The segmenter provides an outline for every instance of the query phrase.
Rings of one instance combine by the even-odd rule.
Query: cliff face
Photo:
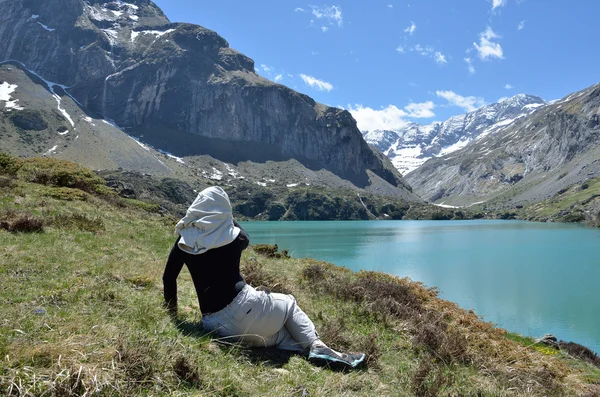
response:
[[[69,87],[68,91],[88,110],[113,120],[132,135],[143,136],[145,141],[179,156],[209,154],[221,160],[232,162],[247,160],[256,161],[297,159],[311,169],[327,169],[361,187],[369,184],[368,169],[395,186],[404,186],[401,176],[388,162],[382,161],[364,141],[349,112],[319,104],[307,96],[257,76],[252,60],[230,48],[227,41],[214,32],[193,24],[171,23],[157,6],[147,0],[114,1],[50,0],[42,2],[31,0],[0,0],[0,38],[4,44],[0,49],[0,60],[15,60],[44,78]]]

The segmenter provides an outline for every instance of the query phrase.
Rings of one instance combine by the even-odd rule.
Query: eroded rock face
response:
[[[142,135],[150,144],[179,156],[198,154],[209,154],[223,161],[256,161],[297,159],[312,169],[326,168],[361,187],[369,184],[368,169],[395,186],[404,186],[401,175],[387,162],[383,162],[363,140],[354,120],[348,112],[318,104],[309,97],[258,76],[251,59],[230,48],[227,41],[214,32],[196,25],[170,22],[156,5],[146,0],[113,1],[97,0],[48,0],[43,2],[31,0],[0,0],[0,39],[7,44],[0,49],[0,60],[16,60],[45,79],[70,87],[68,91],[87,109],[114,121],[133,135]]]

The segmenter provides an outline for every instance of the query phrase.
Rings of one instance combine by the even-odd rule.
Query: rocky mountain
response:
[[[76,120],[69,120],[60,104],[71,102],[90,119],[109,121],[140,141],[176,158],[209,156],[223,164],[237,164],[247,161],[255,163],[297,161],[312,172],[326,171],[360,188],[391,185],[382,189],[409,200],[417,200],[394,167],[363,140],[354,120],[348,112],[317,103],[309,97],[258,76],[251,59],[230,48],[226,40],[213,31],[195,25],[170,22],[158,7],[148,0],[46,0],[0,0],[0,61],[10,61],[12,66],[23,70],[32,80],[45,88],[58,103],[57,111],[64,116],[68,129],[78,128]],[[27,101],[18,87],[12,96]]]
[[[431,158],[450,154],[487,135],[492,134],[507,127],[520,119],[528,116],[536,110],[548,105],[542,98],[529,95],[520,94],[465,114],[452,117],[442,123],[438,122],[427,125],[411,123],[397,130],[385,130],[363,131],[363,136],[368,143],[374,146],[388,157],[399,171],[404,175],[415,170]]]
[[[58,86],[43,80],[27,71],[22,69],[19,64],[0,64],[0,151],[24,157],[45,156],[71,160],[88,166],[93,169],[134,169],[144,173],[169,175],[173,173],[173,164],[169,165],[169,159],[145,145],[133,139],[111,123],[87,114]]]
[[[465,206],[483,202],[491,207],[513,207],[528,203],[538,202],[562,193],[572,186],[578,184],[585,185],[587,180],[600,176],[600,83],[542,107],[530,114],[500,128],[492,134],[483,135],[465,147],[452,153],[431,159],[407,176],[407,180],[423,198],[447,205]]]

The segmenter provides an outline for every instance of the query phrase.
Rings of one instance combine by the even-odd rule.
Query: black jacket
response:
[[[245,285],[244,279],[240,273],[240,260],[242,251],[249,245],[249,237],[236,221],[235,226],[239,227],[241,231],[237,238],[229,244],[218,248],[211,249],[200,255],[194,255],[186,253],[179,248],[176,241],[169,255],[163,276],[165,302],[169,308],[173,309],[177,307],[177,278],[184,264],[186,265],[190,273],[198,296],[201,312],[205,314],[217,312],[228,305]]]

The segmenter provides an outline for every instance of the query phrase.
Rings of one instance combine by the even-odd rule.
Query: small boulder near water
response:
[[[535,340],[536,343],[540,343],[553,347],[557,349],[559,348],[558,341],[556,337],[550,334],[546,334],[543,336]]]

